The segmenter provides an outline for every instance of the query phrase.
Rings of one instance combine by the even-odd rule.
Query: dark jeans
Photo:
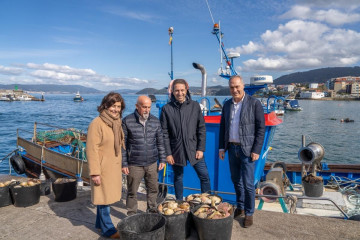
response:
[[[230,145],[228,154],[229,158],[229,163],[232,182],[233,182],[236,194],[237,208],[244,209],[247,216],[252,216],[254,212],[255,208],[255,193],[254,176],[255,162],[251,160],[251,157],[245,156],[240,146]]]
[[[117,232],[117,231],[112,222],[110,215],[110,209],[109,205],[97,205],[97,210],[95,227],[101,230],[103,236],[105,237],[109,237]]]
[[[206,164],[204,159],[202,159],[202,160],[195,164],[193,167],[197,174],[200,180],[201,187],[201,191],[202,193],[207,192],[211,190],[210,180]],[[183,177],[184,167],[182,166],[172,165],[173,170],[174,174],[174,181],[175,195],[177,200],[183,200]]]
[[[136,214],[138,206],[137,199],[137,192],[141,181],[144,177],[146,187],[147,195],[147,209],[156,209],[156,201],[158,190],[158,181],[157,162],[155,162],[148,166],[142,167],[144,166],[129,166],[129,173],[127,176],[127,189],[128,189],[126,202],[127,212],[128,215]]]

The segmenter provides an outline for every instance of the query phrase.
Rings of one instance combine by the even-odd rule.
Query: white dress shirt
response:
[[[240,115],[242,107],[243,100],[245,96],[245,93],[243,97],[239,102],[236,103],[233,98],[233,104],[231,108],[230,119],[229,138],[229,142],[240,143],[239,129],[240,119]]]

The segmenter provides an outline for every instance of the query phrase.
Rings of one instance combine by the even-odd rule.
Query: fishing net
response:
[[[62,129],[42,131],[38,131],[36,135],[38,143],[45,143],[49,147],[56,147],[56,151],[57,151],[63,154],[70,155],[73,157],[84,160],[86,160],[85,146],[86,137],[81,131],[73,128],[69,129]],[[55,144],[52,142],[56,142]]]
[[[64,129],[60,129],[56,130],[40,131],[38,131],[36,136],[37,140],[41,142],[54,141],[63,142],[61,143],[66,143],[70,144],[73,139],[79,139],[81,135],[80,133],[81,131],[74,129],[62,130]]]

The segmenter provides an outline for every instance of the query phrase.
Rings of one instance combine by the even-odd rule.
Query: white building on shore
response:
[[[305,92],[301,92],[300,94],[300,98],[311,99],[319,99],[325,97],[325,96],[324,92],[311,92],[307,91]]]
[[[317,83],[310,83],[309,86],[310,89],[317,89],[319,84]]]

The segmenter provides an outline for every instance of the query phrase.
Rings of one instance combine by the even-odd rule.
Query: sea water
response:
[[[298,159],[298,151],[302,145],[302,135],[306,135],[306,143],[313,141],[319,143],[324,146],[325,150],[324,162],[342,164],[360,164],[360,150],[359,146],[360,140],[360,102],[354,101],[329,101],[307,100],[299,100],[299,104],[303,107],[303,111],[297,112],[286,112],[284,116],[278,117],[283,120],[283,123],[277,126],[273,140],[271,145],[272,149],[268,155],[268,161],[272,162],[277,161],[281,161],[295,163],[301,163]],[[100,103],[104,95],[84,95],[85,102],[73,102],[73,95],[67,94],[50,94],[45,96],[46,102],[25,101],[5,102],[0,101],[0,160],[16,148],[16,133],[18,128],[21,136],[30,136],[33,130],[34,122],[38,122],[58,126],[64,128],[74,128],[86,131],[89,124],[98,114],[97,107]],[[134,111],[138,95],[123,95],[127,107],[122,116],[126,116]],[[8,157],[0,163],[0,173],[9,173],[9,168]],[[159,112],[156,103],[152,103],[151,113],[158,117]],[[340,123],[341,118],[348,118],[355,121],[352,123]],[[168,96],[162,95],[156,95],[158,100],[166,101]],[[209,97],[211,107],[215,104],[214,97]],[[223,97],[217,96],[217,98],[221,104],[227,97]],[[194,96],[195,101],[199,99],[199,96]]]

